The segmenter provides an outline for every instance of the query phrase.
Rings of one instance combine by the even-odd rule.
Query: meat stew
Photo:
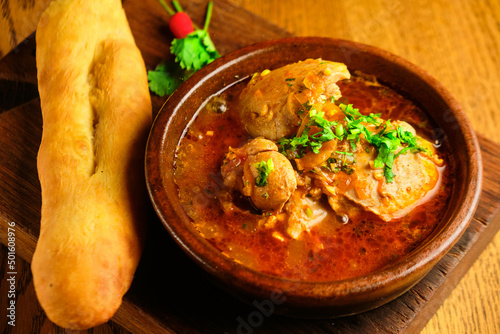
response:
[[[185,210],[202,236],[225,255],[250,268],[275,276],[308,281],[329,281],[361,276],[381,269],[414,250],[431,234],[446,210],[452,179],[449,155],[446,147],[432,141],[432,121],[415,104],[373,78],[360,73],[351,76],[343,64],[313,59],[272,71],[264,71],[225,89],[205,104],[187,130],[178,147],[174,176],[179,189],[179,197]],[[367,136],[381,134],[386,135],[399,133],[415,143],[401,145],[384,160],[375,162],[383,149],[368,141]],[[355,137],[356,126],[366,132]],[[305,146],[304,137],[312,142]]]

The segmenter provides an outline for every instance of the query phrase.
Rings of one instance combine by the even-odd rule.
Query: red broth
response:
[[[403,218],[386,222],[369,212],[356,219],[343,223],[330,208],[329,214],[308,232],[303,232],[297,240],[287,236],[284,225],[278,225],[273,229],[259,227],[260,214],[244,215],[236,213],[223,213],[217,197],[223,188],[220,166],[229,147],[238,147],[250,138],[246,131],[231,116],[231,108],[235,107],[233,101],[247,83],[243,82],[228,88],[203,108],[189,127],[178,148],[175,166],[175,179],[179,189],[179,197],[185,210],[202,236],[225,255],[244,265],[261,272],[276,276],[299,280],[320,281],[338,280],[361,276],[384,268],[414,250],[432,233],[445,212],[451,187],[451,167],[440,168],[441,181],[428,201],[418,206]],[[384,85],[372,84],[360,76],[339,83],[343,95],[341,102],[351,103],[364,114],[381,113],[383,119],[402,120],[414,126],[420,136],[430,138],[432,131],[430,119],[414,104]],[[439,156],[445,159],[445,166],[451,166],[445,147],[438,147]],[[272,233],[276,231],[285,238],[276,238]]]

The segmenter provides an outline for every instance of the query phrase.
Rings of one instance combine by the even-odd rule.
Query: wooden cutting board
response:
[[[151,210],[150,230],[145,251],[132,286],[121,307],[108,325],[111,331],[139,333],[275,333],[312,333],[335,332],[349,333],[402,332],[417,332],[421,330],[500,227],[500,176],[497,172],[500,161],[500,146],[479,135],[484,167],[484,183],[479,206],[469,228],[457,244],[420,283],[403,296],[377,309],[360,315],[330,320],[298,320],[275,315],[258,317],[255,308],[241,303],[213,285],[208,277],[175,244]],[[34,38],[30,37],[0,62],[0,237],[3,244],[7,243],[7,223],[16,222],[16,255],[30,263],[39,232],[41,197],[36,168],[36,156],[41,137],[42,123],[36,86],[35,49]],[[222,54],[259,41],[289,36],[291,34],[240,8],[221,0],[216,1],[210,30],[215,44]],[[124,4],[133,33],[149,69],[153,69],[158,62],[167,57],[172,37],[166,24],[168,17],[156,0],[126,0]],[[197,25],[202,25],[207,1],[195,0],[184,7]],[[32,289],[28,264],[20,260],[19,267],[25,271],[18,279],[23,289]],[[156,112],[166,99],[153,96],[153,108]],[[31,331],[37,332],[41,329],[33,321]],[[5,295],[2,288],[2,303]]]

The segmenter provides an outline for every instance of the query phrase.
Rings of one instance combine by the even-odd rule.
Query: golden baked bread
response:
[[[32,270],[37,297],[48,318],[59,326],[75,329],[91,328],[110,319],[119,307],[123,296],[129,288],[140,257],[147,218],[148,199],[145,187],[143,167],[145,146],[152,119],[151,104],[144,61],[134,41],[120,0],[57,0],[52,2],[40,19],[36,35],[38,82],[43,120],[43,133],[37,161],[42,194],[41,231],[32,262]]]

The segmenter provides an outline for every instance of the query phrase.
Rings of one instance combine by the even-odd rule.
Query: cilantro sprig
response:
[[[175,57],[175,62],[167,63],[163,62],[158,65],[154,71],[148,71],[148,80],[150,90],[160,96],[169,95],[173,93],[180,85],[184,81],[195,72],[220,57],[208,33],[208,27],[211,19],[213,4],[210,0],[208,5],[206,18],[203,29],[193,29],[193,25],[186,13],[182,9],[180,5],[177,1],[173,1],[176,12],[167,5],[164,0],[159,0],[161,4],[171,16],[169,27],[176,37],[172,42],[170,50]]]
[[[176,56],[175,61],[179,63],[181,68],[185,69],[188,71],[197,71],[214,60],[220,57],[220,55],[216,49],[208,33],[208,28],[211,18],[213,3],[209,2],[207,10],[207,13],[203,29],[198,29],[183,38],[177,38],[172,41],[171,49],[171,53]]]
[[[160,96],[170,95],[190,76],[190,72],[185,71],[180,68],[177,63],[169,62],[163,62],[158,64],[154,71],[148,71],[148,76],[149,86],[150,90]]]

